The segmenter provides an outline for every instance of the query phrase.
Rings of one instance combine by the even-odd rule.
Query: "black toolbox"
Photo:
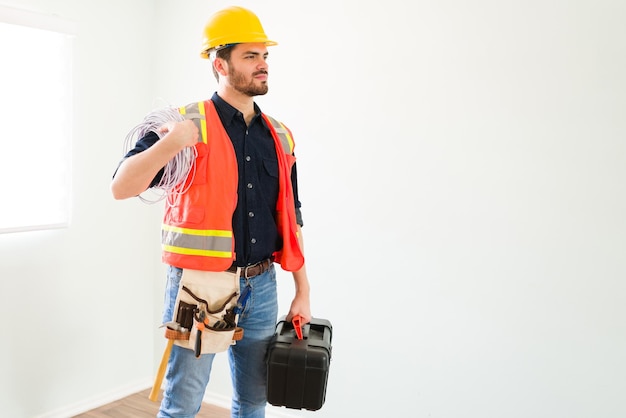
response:
[[[294,409],[305,409],[313,411],[320,409],[324,403],[331,357],[332,327],[330,322],[326,319],[312,318],[310,324],[305,324],[302,330],[303,338],[299,340],[292,323],[286,322],[284,315],[276,325],[276,329],[269,346],[267,356],[267,398],[269,403],[275,406],[283,406]]]

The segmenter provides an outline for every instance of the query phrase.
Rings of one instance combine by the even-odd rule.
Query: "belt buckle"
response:
[[[248,274],[249,270],[260,266],[263,262],[259,262],[259,263],[254,264],[243,267],[243,277],[246,279],[248,279],[255,276],[256,275],[250,276],[248,276]],[[259,273],[255,274],[258,275],[258,274]]]
[[[250,265],[243,267],[243,278],[248,279],[255,276],[260,274],[264,271],[263,267],[264,263],[268,260],[263,260],[255,264]],[[256,274],[252,276],[248,276],[248,273],[250,269],[256,268],[259,267],[260,269],[259,273]]]

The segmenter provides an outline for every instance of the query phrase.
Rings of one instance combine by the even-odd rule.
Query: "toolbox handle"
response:
[[[298,340],[308,339],[309,335],[310,323],[302,323],[302,317],[299,315],[295,315],[290,322],[286,321],[284,316],[281,321],[284,325],[286,329],[292,328],[295,332]]]
[[[309,339],[309,331],[311,327],[316,330],[318,329],[323,332],[323,338],[329,345],[332,340],[332,324],[327,319],[312,318],[310,323],[302,324],[303,339]],[[293,321],[286,321],[286,315],[279,318],[277,325],[275,337],[279,339],[285,338],[288,342],[290,338],[283,334],[285,332],[295,328],[293,326]]]
[[[292,319],[292,325],[296,333],[296,335],[299,340],[303,340],[303,330],[302,319],[300,315],[295,315]],[[307,334],[307,338],[308,336],[308,326],[306,330]]]
[[[307,347],[317,347],[328,351],[329,359],[331,354],[332,334],[332,324],[327,319],[313,318],[312,317],[311,322],[307,323],[302,326],[303,336],[303,340],[294,339],[294,334],[290,332],[293,327],[293,321],[286,321],[286,316],[280,317],[276,327],[276,331],[273,337],[274,341],[278,343],[291,344],[302,346],[302,344]],[[314,330],[322,332],[321,339],[317,339],[309,340],[309,333],[311,328]]]

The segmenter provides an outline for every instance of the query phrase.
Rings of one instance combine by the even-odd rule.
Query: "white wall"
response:
[[[74,83],[73,192],[73,217],[70,229],[0,235],[0,314],[3,323],[0,350],[0,416],[16,418],[30,418],[59,411],[64,411],[132,389],[145,387],[152,378],[156,360],[153,345],[156,327],[154,283],[163,279],[158,269],[158,208],[146,207],[137,201],[114,202],[109,190],[111,176],[121,156],[123,137],[150,107],[152,94],[151,39],[154,6],[152,1],[113,1],[33,0],[3,1],[2,5],[58,16],[76,23]],[[2,195],[2,206],[15,203],[20,197]],[[2,157],[28,159],[28,147],[25,143],[23,155]],[[31,110],[45,111],[46,104],[42,102]],[[34,125],[43,136],[47,127]],[[46,71],[46,63],[42,61],[40,71]],[[41,210],[46,210],[46,203],[41,201]]]
[[[423,2],[321,1],[313,3],[276,1],[241,1],[259,14],[269,35],[280,43],[270,50],[270,94],[258,100],[264,110],[288,123],[296,137],[305,225],[304,232],[315,316],[331,319],[334,326],[333,353],[326,404],[315,416],[518,417],[620,417],[626,414],[622,396],[626,389],[625,254],[626,247],[625,142],[626,78],[626,9],[622,1],[538,2],[458,1]],[[75,220],[70,230],[0,236],[2,316],[14,315],[27,291],[40,292],[29,301],[65,331],[40,328],[50,344],[38,351],[23,338],[5,338],[1,384],[2,401],[16,417],[26,417],[106,393],[151,377],[164,342],[152,327],[159,315],[162,267],[158,260],[158,209],[135,202],[112,202],[106,188],[125,133],[158,100],[177,105],[209,97],[215,86],[207,63],[197,58],[197,40],[209,13],[232,2],[163,0],[130,2],[29,1],[23,3],[77,20],[82,28],[77,40],[77,114],[75,146]],[[224,355],[217,361],[208,394],[217,398],[230,395]],[[281,273],[281,305],[286,312],[291,291],[289,275]],[[72,317],[66,305],[73,302],[96,317]],[[124,308],[133,310],[134,330],[118,325],[128,320]],[[29,324],[39,317],[33,308],[26,315]],[[306,417],[312,412],[284,411]],[[146,294],[131,298],[126,291]],[[22,329],[13,323],[12,336]],[[92,318],[100,328],[89,327]]]

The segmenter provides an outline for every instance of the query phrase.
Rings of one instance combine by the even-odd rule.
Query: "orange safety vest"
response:
[[[236,157],[232,143],[220,121],[213,102],[208,100],[179,108],[180,113],[187,119],[192,119],[199,129],[200,137],[196,147],[195,175],[190,176],[190,183],[185,193],[179,195],[166,205],[162,232],[163,262],[177,267],[208,271],[224,271],[231,266],[235,258],[232,218],[237,202],[238,171]],[[278,158],[279,176],[279,192],[276,210],[277,227],[283,242],[283,248],[274,254],[274,258],[285,271],[296,271],[302,267],[304,259],[298,240],[294,198],[291,180],[291,170],[295,160],[293,153],[294,143],[290,131],[282,124],[269,116],[262,114],[272,134]]]

